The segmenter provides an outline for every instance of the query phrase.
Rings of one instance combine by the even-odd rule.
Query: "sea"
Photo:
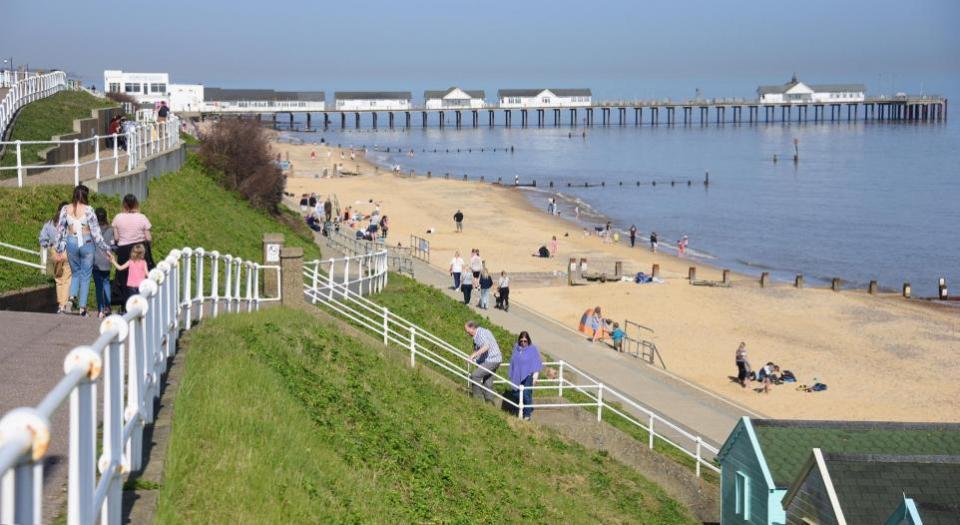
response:
[[[401,112],[394,129],[387,129],[385,114],[375,131],[366,120],[360,130],[340,129],[337,120],[326,130],[285,133],[301,140],[368,148],[367,158],[389,169],[398,165],[403,172],[475,180],[536,183],[536,188],[521,188],[532,204],[546,211],[549,198],[557,198],[561,215],[573,219],[577,207],[582,225],[571,224],[571,230],[610,222],[621,230],[636,224],[642,241],[654,230],[668,252],[677,240],[687,235],[692,260],[752,275],[768,272],[774,280],[789,281],[802,273],[809,285],[824,285],[838,277],[846,288],[865,288],[870,280],[877,280],[881,290],[896,290],[909,281],[916,296],[935,297],[941,277],[960,294],[960,115],[948,115],[946,122],[832,122],[715,124],[713,111],[708,125],[684,124],[679,110],[676,125],[665,125],[665,110],[660,113],[661,125],[649,125],[649,112],[645,110],[642,124],[635,127],[631,110],[624,126],[617,125],[617,111],[612,112],[613,125],[601,127],[599,110],[592,127],[564,125],[555,128],[548,112],[548,126],[536,128],[535,112],[531,112],[532,126],[522,129],[516,114],[511,127],[487,127],[485,113],[476,129],[465,116],[466,126],[420,127],[419,113],[414,114],[414,127],[404,130]],[[949,79],[939,93],[960,100],[960,79]]]

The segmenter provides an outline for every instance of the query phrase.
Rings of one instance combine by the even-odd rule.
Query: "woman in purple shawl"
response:
[[[509,379],[513,385],[523,385],[523,420],[530,420],[533,409],[533,392],[532,387],[537,379],[542,365],[541,357],[536,346],[534,346],[528,332],[522,331],[519,335],[517,343],[513,349],[509,369]],[[515,398],[519,401],[520,392],[518,388],[514,393]]]

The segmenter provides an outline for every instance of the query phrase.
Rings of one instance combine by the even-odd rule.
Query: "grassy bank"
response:
[[[278,309],[211,320],[188,336],[187,370],[177,400],[175,420],[159,503],[158,521],[162,523],[412,523],[515,523],[519,522],[612,523],[692,523],[685,509],[632,469],[559,438],[554,432],[524,423],[476,403],[421,369],[409,370],[376,345],[369,346],[302,312]]]
[[[390,309],[390,311],[415,323],[466,352],[472,352],[472,344],[462,328],[466,322],[478,318],[477,312],[458,301],[451,298],[434,288],[420,283],[410,278],[396,274],[391,274],[389,284],[384,291],[373,298],[377,303]],[[603,421],[627,433],[643,443],[647,442],[649,438],[648,433],[624,418],[609,411],[605,411]],[[484,325],[492,331],[498,340],[506,362],[512,352],[513,344],[517,339],[517,335],[487,320]],[[669,444],[657,438],[654,449],[675,461],[693,470],[695,466],[695,460]],[[591,401],[582,394],[567,391],[564,395],[576,402],[586,402]],[[719,483],[718,477],[712,472],[703,468],[703,478],[712,483]],[[619,407],[615,402],[611,405]]]
[[[299,220],[292,221],[288,214],[278,218],[251,207],[244,200],[220,187],[192,156],[190,160],[181,171],[163,176],[150,182],[149,197],[143,204],[143,211],[152,222],[156,254],[163,256],[171,249],[186,246],[200,246],[252,260],[262,260],[262,234],[269,232],[284,233],[287,246],[302,246],[307,259],[319,257],[319,250]],[[27,248],[38,248],[38,236],[43,223],[51,218],[58,203],[70,196],[72,188],[68,186],[38,186],[21,188],[0,188],[0,208],[2,215],[0,222],[0,241]],[[21,265],[0,260],[0,292],[53,282],[52,278]],[[119,199],[92,194],[92,206],[105,206],[111,218],[121,209]],[[15,252],[0,248],[1,254],[20,257]]]
[[[74,119],[89,118],[93,109],[115,107],[116,103],[106,99],[101,99],[81,91],[64,91],[31,103],[22,108],[13,124],[9,140],[38,141],[49,141],[53,136],[74,132],[73,123]],[[50,145],[22,145],[21,151],[24,164],[42,161],[38,154]],[[16,152],[9,146],[0,160],[1,166],[16,166]],[[0,178],[16,177],[15,170],[5,170],[0,173]]]

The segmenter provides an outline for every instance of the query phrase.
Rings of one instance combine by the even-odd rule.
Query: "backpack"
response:
[[[796,382],[796,378],[793,372],[788,370],[783,370],[781,377],[782,381],[787,382]]]
[[[822,383],[816,383],[810,387],[809,391],[812,392],[824,391],[827,390],[827,385]]]
[[[539,251],[539,257],[544,258],[548,258],[550,255],[549,251],[545,246],[541,246],[538,251]]]

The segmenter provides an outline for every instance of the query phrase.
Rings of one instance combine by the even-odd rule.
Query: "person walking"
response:
[[[473,285],[478,286],[478,282],[480,275],[481,271],[483,268],[483,262],[479,254],[479,250],[476,249],[471,250],[470,268],[473,280]]]
[[[474,351],[468,359],[478,366],[470,375],[472,397],[482,398],[488,402],[494,403],[495,394],[493,390],[493,378],[494,374],[502,362],[502,355],[498,344],[491,331],[479,326],[475,321],[468,321],[465,325],[465,331],[473,339]]]
[[[484,267],[481,272],[479,280],[480,294],[480,298],[478,306],[482,309],[488,309],[489,305],[489,301],[490,291],[493,286],[493,280],[486,268]]]
[[[111,286],[110,275],[112,266],[109,257],[113,252],[109,251],[97,251],[94,257],[93,278],[99,318],[105,318],[111,314]],[[105,243],[112,249],[114,245],[114,234],[112,226],[101,227],[101,233]],[[109,224],[107,213],[103,207],[94,210],[99,224],[105,225]]]
[[[497,306],[505,311],[509,311],[509,278],[504,271],[502,271],[498,280],[498,295]]]
[[[385,241],[387,237],[389,227],[388,216],[383,215],[379,222],[379,227],[381,234],[382,239]]]
[[[125,283],[126,293],[128,297],[138,294],[140,284],[146,279],[148,271],[145,256],[146,251],[143,244],[137,243],[130,251],[129,258],[124,264],[118,264],[116,258],[112,253],[108,253],[107,256],[110,261],[118,271],[123,270],[127,276]]]
[[[332,217],[332,203],[329,196],[324,203],[323,209],[326,221],[330,221]]]
[[[58,259],[56,255],[56,247],[58,234],[57,225],[61,212],[70,203],[63,201],[58,205],[57,210],[53,217],[43,225],[39,237],[39,243],[42,249],[47,250],[47,273],[54,276],[58,309],[56,313],[65,313],[70,305],[69,295],[72,273],[68,262],[64,259]]]
[[[164,101],[161,101],[160,106],[157,111],[157,123],[163,123],[167,121],[169,115],[170,109]]]
[[[741,342],[735,354],[735,360],[738,372],[737,377],[737,381],[741,386],[742,388],[746,388],[747,384],[746,382],[750,372],[750,365],[747,359],[747,351],[745,342]]]
[[[655,253],[657,252],[658,244],[658,236],[656,232],[651,232],[649,239],[651,252]]]
[[[635,225],[631,225],[630,229],[629,230],[629,236],[630,244],[631,248],[635,247],[636,238],[637,232],[637,228]]]
[[[518,388],[513,391],[513,398],[519,403],[522,396],[523,411],[521,415],[523,419],[529,421],[533,411],[533,387],[538,378],[542,365],[542,359],[537,347],[533,343],[527,331],[521,331],[516,345],[514,346],[509,368],[509,379],[512,384],[524,387],[522,391]]]
[[[147,265],[148,270],[153,269],[154,265],[151,248],[152,236],[151,232],[152,226],[148,218],[140,212],[138,199],[133,194],[127,194],[123,199],[123,211],[115,216],[112,222],[116,245],[116,259],[121,266],[129,259],[132,248],[138,244],[142,244],[145,251],[144,259]],[[120,283],[126,283],[128,279],[127,270],[116,271],[115,279]],[[126,288],[121,286],[120,304],[124,306],[129,296],[126,292]]]
[[[88,204],[86,187],[78,186],[74,189],[71,203],[62,208],[57,224],[56,258],[61,261],[65,258],[69,261],[71,272],[71,281],[69,295],[76,303],[81,317],[87,317],[87,303],[94,259],[95,249],[109,250],[102,237],[98,221],[93,210]]]
[[[449,272],[453,279],[453,285],[451,289],[456,290],[461,288],[461,281],[464,264],[464,261],[460,255],[460,251],[455,251],[454,257],[451,259],[450,264]]]
[[[473,288],[473,280],[469,278],[463,278],[460,283],[460,290],[463,295],[464,303],[465,305],[469,305],[471,300]]]
[[[456,228],[456,232],[461,233],[463,230],[463,223],[464,215],[461,210],[458,209],[453,217],[455,222]]]

